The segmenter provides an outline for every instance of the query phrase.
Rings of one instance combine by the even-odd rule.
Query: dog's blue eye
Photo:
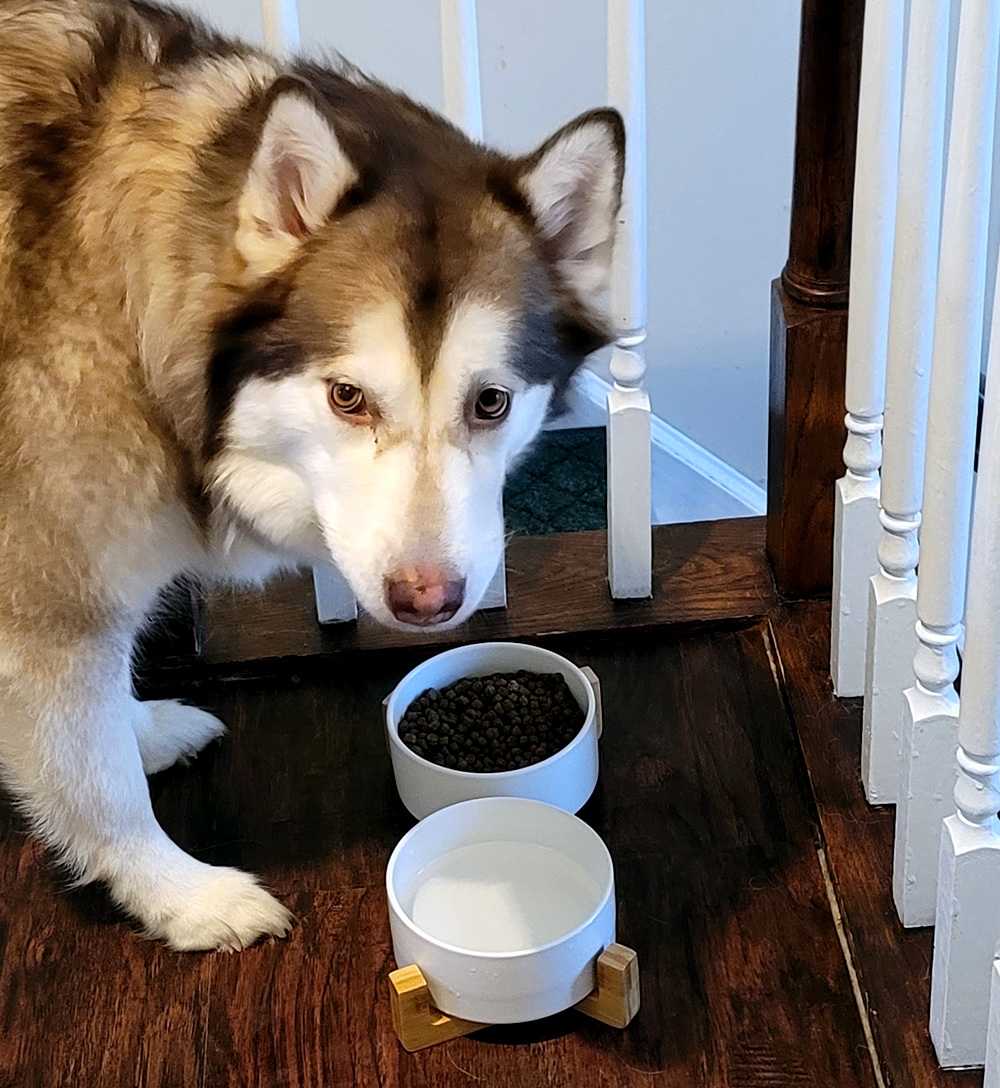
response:
[[[479,394],[475,404],[475,415],[477,419],[492,422],[496,422],[505,418],[510,409],[511,397],[508,391],[498,387],[486,387]]]
[[[358,415],[366,412],[366,403],[363,391],[358,386],[341,382],[333,384],[330,388],[330,399],[333,406],[338,412],[348,415]]]

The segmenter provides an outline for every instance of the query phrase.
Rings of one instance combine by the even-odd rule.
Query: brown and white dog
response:
[[[0,0],[0,762],[4,779],[40,835],[82,881],[103,880],[118,903],[175,949],[235,949],[288,929],[290,914],[247,873],[201,864],[172,843],[155,821],[144,777],[197,750],[224,729],[214,716],[176,702],[139,702],[131,691],[132,643],[165,585],[180,574],[258,584],[279,567],[333,558],[366,610],[388,625],[457,624],[475,609],[497,564],[504,536],[499,502],[503,479],[586,354],[607,340],[602,311],[623,171],[624,133],[618,114],[602,109],[579,117],[526,158],[508,158],[473,143],[437,115],[353,71],[289,62],[223,38],[175,11],[134,0]]]

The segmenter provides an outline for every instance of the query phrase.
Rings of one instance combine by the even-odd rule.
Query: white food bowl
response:
[[[394,956],[399,967],[417,964],[426,979],[433,1005],[449,1015],[484,1023],[520,1023],[554,1014],[579,1002],[596,987],[596,959],[615,938],[615,901],[612,859],[602,840],[585,822],[557,807],[523,798],[491,797],[468,801],[440,810],[417,824],[402,838],[389,859],[386,878]]]
[[[386,701],[385,720],[388,744],[397,788],[405,807],[419,820],[446,806],[475,798],[503,796],[527,798],[546,802],[575,814],[591,796],[597,781],[600,714],[593,681],[577,666],[554,652],[532,645],[496,642],[465,645],[434,656],[407,673]],[[480,773],[443,767],[426,760],[409,749],[399,737],[398,724],[412,702],[430,688],[439,689],[464,678],[523,670],[539,673],[561,673],[586,717],[578,735],[561,750],[534,765],[508,771]]]

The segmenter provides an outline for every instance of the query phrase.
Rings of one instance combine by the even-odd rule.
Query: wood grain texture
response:
[[[873,1086],[872,1072],[817,863],[815,817],[797,744],[769,663],[761,627],[675,637],[664,632],[618,633],[614,644],[567,637],[562,649],[600,675],[605,703],[602,780],[582,815],[603,835],[616,864],[620,940],[636,950],[642,970],[642,1006],[627,1030],[609,1028],[572,1011],[528,1026],[493,1028],[410,1055],[395,1040],[386,988],[392,961],[383,876],[388,854],[412,821],[397,799],[381,728],[380,700],[426,649],[337,657],[311,678],[192,683],[189,696],[223,716],[232,732],[188,767],[166,771],[151,782],[154,805],[167,832],[202,859],[256,870],[294,912],[298,921],[290,938],[233,955],[175,955],[139,939],[94,890],[69,896],[0,805],[0,933],[4,946],[0,991],[0,1085],[51,1085],[341,1088],[345,1087],[453,1088],[475,1082],[500,1088],[623,1088],[635,1086]]]
[[[549,636],[568,633],[685,625],[714,620],[744,620],[764,616],[776,599],[764,549],[764,520],[756,518],[655,527],[654,532],[654,596],[651,600],[613,601],[608,593],[606,532],[598,531],[515,538],[508,547],[508,608],[478,613],[458,630],[436,634],[430,628],[403,632],[388,630],[363,614],[356,623],[321,627],[316,620],[311,579],[308,573],[279,580],[262,593],[217,592],[208,598],[204,646],[196,666],[213,675],[259,674],[291,662],[354,651],[425,645],[441,648],[461,642]],[[187,677],[196,660],[182,655],[161,655],[145,659],[141,670],[148,681]]]
[[[772,285],[767,551],[779,591],[788,596],[807,596],[829,592],[832,580],[832,553],[835,481],[844,473],[842,453],[846,437],[844,396],[846,359],[847,309],[820,309],[794,301],[776,279]]]
[[[788,596],[808,596],[830,591],[832,573],[833,483],[843,472],[841,455],[846,435],[843,424],[849,266],[864,0],[803,0],[789,258],[779,279],[772,284],[767,549],[779,591]]]
[[[810,306],[846,307],[850,264],[850,233],[853,199],[864,0],[803,0],[799,58],[795,150],[789,257],[781,278],[788,296]]]
[[[861,699],[835,699],[829,677],[829,602],[802,602],[775,610],[770,623],[817,805],[829,862],[885,1071],[895,1088],[971,1088],[982,1084],[982,1071],[943,1071],[938,1067],[927,1030],[933,933],[930,928],[905,930],[898,921],[892,898],[893,807],[870,807],[865,800],[860,778]]]

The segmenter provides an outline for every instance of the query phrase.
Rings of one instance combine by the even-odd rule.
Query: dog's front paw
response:
[[[187,762],[212,740],[224,735],[227,727],[210,713],[174,700],[144,702],[138,705],[144,711],[135,730],[146,776],[168,768],[178,761]]]
[[[282,937],[287,935],[293,923],[293,916],[281,903],[260,886],[256,878],[239,870],[205,865],[199,879],[177,897],[179,901],[169,915],[147,922],[146,929],[150,936],[163,938],[172,949],[179,951],[217,950],[230,952],[241,951],[264,937]]]

